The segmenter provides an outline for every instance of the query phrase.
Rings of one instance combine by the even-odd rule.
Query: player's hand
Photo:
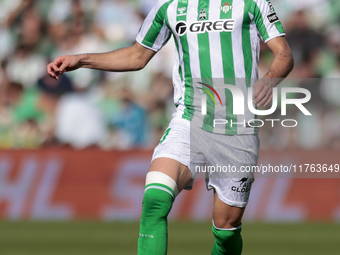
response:
[[[275,85],[270,84],[269,81],[265,82],[264,80],[258,80],[254,85],[254,89],[255,89],[253,97],[254,102],[257,107],[263,106],[267,106],[272,100],[272,90],[274,86]]]
[[[57,80],[59,79],[59,75],[61,75],[65,72],[72,71],[77,69],[81,67],[80,62],[80,56],[78,55],[70,55],[66,56],[62,56],[57,58],[51,63],[47,65],[47,73],[53,78]]]

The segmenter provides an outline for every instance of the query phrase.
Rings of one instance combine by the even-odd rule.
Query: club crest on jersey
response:
[[[177,16],[183,16],[187,14],[185,13],[184,13],[186,9],[186,7],[182,7],[177,9],[179,10],[178,11]]]
[[[221,11],[224,11],[222,12],[227,13],[234,7],[229,4],[231,3],[226,2],[226,4],[225,2],[221,8],[220,6]]]
[[[206,20],[207,19],[207,15],[205,10],[203,9],[200,10],[199,18],[197,19],[202,20]]]

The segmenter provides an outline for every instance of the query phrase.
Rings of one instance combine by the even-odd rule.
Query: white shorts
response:
[[[159,144],[155,149],[153,155],[152,160],[159,158],[170,158],[175,160],[188,167],[191,172],[192,181],[185,189],[191,189],[198,174],[204,173],[206,180],[207,190],[215,189],[219,198],[225,203],[231,206],[240,207],[244,207],[247,205],[252,184],[254,180],[254,173],[244,172],[247,166],[253,166],[257,165],[260,145],[258,135],[227,135],[211,133],[202,129],[179,117],[174,117],[168,127]]]

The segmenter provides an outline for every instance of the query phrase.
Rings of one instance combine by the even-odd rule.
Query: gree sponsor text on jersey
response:
[[[210,20],[199,21],[188,24],[184,21],[181,21],[177,22],[176,27],[176,33],[180,36],[184,36],[187,32],[194,33],[216,32],[233,32],[235,27],[236,21],[237,20],[231,19],[222,19],[224,20],[208,21]]]

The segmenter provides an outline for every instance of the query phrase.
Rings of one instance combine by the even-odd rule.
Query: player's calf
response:
[[[242,251],[243,244],[241,234],[241,222],[245,207],[240,207],[232,206],[227,204],[221,200],[215,191],[214,198],[213,219],[213,223],[212,230],[215,238],[215,242],[212,251],[212,255],[241,255]],[[236,202],[244,199],[239,200],[234,198],[236,201],[229,203],[236,204]]]
[[[235,228],[230,228],[226,229],[222,228],[219,228],[215,226],[214,221],[213,223],[212,230],[215,238],[215,242],[212,251],[211,255],[239,255],[242,253],[242,249],[243,245],[241,233],[241,225]]]
[[[144,193],[142,215],[140,223],[140,232],[138,242],[138,255],[162,255],[167,253],[167,239],[168,234],[167,227],[167,217],[172,207],[175,198],[178,193],[177,185],[175,181],[164,173],[158,172],[149,172],[146,178],[145,195]]]

